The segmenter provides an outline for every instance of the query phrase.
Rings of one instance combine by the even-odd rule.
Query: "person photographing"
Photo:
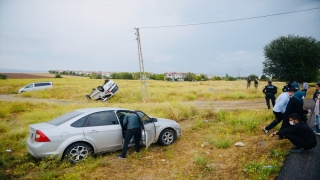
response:
[[[302,121],[300,115],[296,113],[295,113],[288,115],[291,127],[285,128],[278,131],[274,132],[270,135],[271,138],[276,136],[277,135],[282,136],[286,138],[294,145],[290,152],[295,153],[305,153],[309,152],[307,150],[314,148],[317,144],[316,136],[315,135],[313,131],[307,124]]]

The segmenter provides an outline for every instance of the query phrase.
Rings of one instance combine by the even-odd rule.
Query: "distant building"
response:
[[[165,78],[171,78],[173,80],[184,81],[185,76],[186,78],[187,73],[181,72],[165,72],[164,75]]]

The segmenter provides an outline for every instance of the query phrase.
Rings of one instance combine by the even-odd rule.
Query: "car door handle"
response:
[[[92,130],[91,133],[98,133],[98,131],[96,130]]]

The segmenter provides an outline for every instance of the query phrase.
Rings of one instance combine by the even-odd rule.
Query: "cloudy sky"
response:
[[[0,72],[8,71],[21,72],[46,72],[50,70],[82,70],[116,72],[139,72],[138,50],[134,27],[139,28],[145,71],[149,72],[160,73],[176,71],[212,74],[222,76],[228,75],[233,76],[246,76],[250,74],[262,75],[263,47],[273,39],[291,34],[302,36],[311,36],[320,41],[320,9],[306,11],[262,18],[189,26],[176,26],[181,25],[224,21],[276,14],[320,7],[320,0],[201,0],[191,1],[183,0],[167,1],[163,0],[153,1],[149,0],[131,1],[116,0],[112,1],[104,0],[12,0],[0,0]],[[162,26],[174,26],[176,27],[161,27]]]

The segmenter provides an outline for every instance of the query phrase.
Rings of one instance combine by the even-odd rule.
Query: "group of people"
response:
[[[250,88],[251,84],[251,79],[249,75],[246,79],[247,81],[247,89]],[[257,90],[258,86],[258,78],[255,78],[254,81],[254,86]]]
[[[318,95],[320,94],[320,82],[316,86],[316,91],[313,96],[316,103],[314,111],[316,115],[316,124],[315,122],[316,129],[315,133],[308,125],[308,121],[307,114],[311,115],[311,109],[303,109],[304,101],[308,88],[308,84],[305,82],[301,91],[300,92],[299,83],[297,87],[297,85],[287,82],[287,85],[282,88],[283,94],[282,92],[275,101],[275,95],[277,92],[277,87],[273,85],[270,80],[263,90],[267,103],[268,108],[270,109],[269,101],[271,100],[273,107],[273,113],[276,119],[268,125],[263,128],[264,132],[269,135],[269,131],[281,122],[282,124],[279,131],[274,132],[269,136],[272,137],[278,135],[280,140],[286,138],[294,145],[290,152],[299,153],[305,153],[316,146],[317,142],[315,134],[320,135],[320,126],[319,122],[320,118],[320,96],[318,99]]]

